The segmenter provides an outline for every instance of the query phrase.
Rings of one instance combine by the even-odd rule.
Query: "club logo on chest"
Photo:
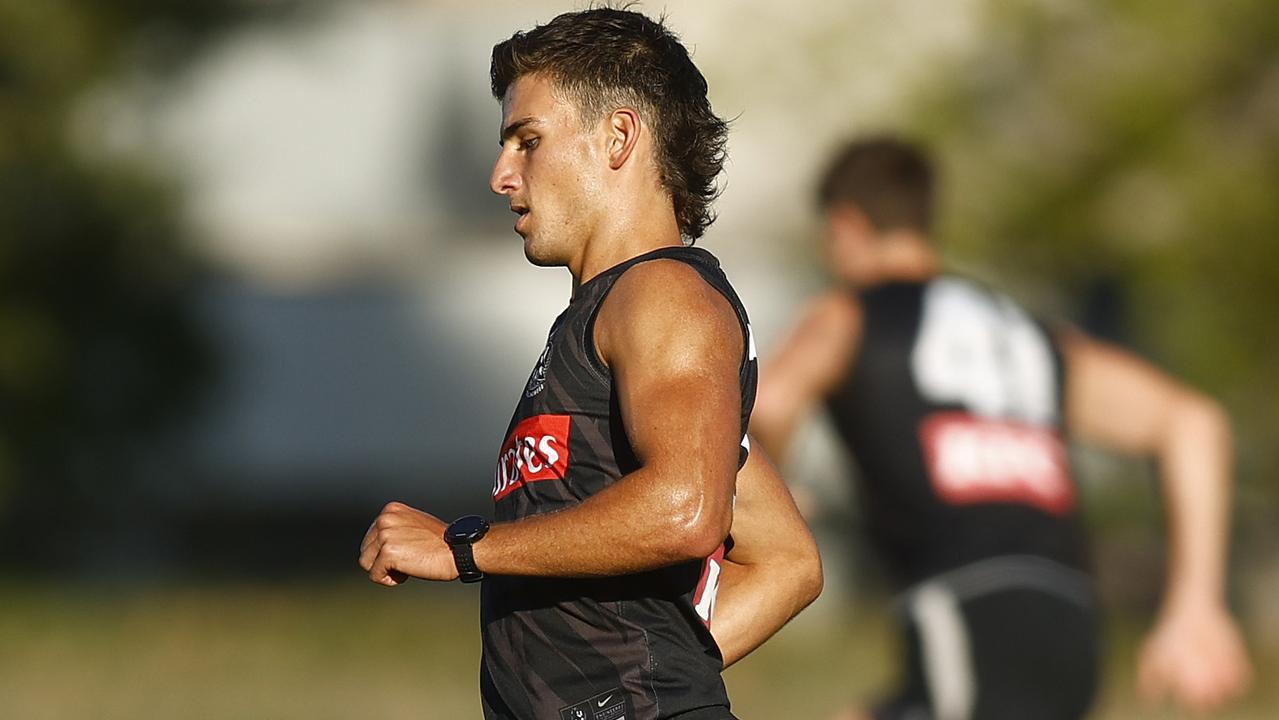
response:
[[[536,365],[529,379],[524,392],[526,398],[532,398],[541,392],[545,387],[548,369],[552,351],[552,340],[549,338],[547,344]]]

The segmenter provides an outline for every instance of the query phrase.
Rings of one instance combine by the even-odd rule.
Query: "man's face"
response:
[[[583,129],[576,105],[556,91],[553,81],[538,75],[521,76],[508,88],[502,103],[501,149],[490,178],[491,190],[508,198],[511,209],[520,215],[513,229],[523,237],[526,257],[532,264],[543,266],[568,265],[578,256],[595,228],[601,206],[600,176],[602,159],[598,134]]]
[[[851,206],[837,206],[827,210],[825,221],[825,242],[829,266],[836,277],[859,287],[869,287],[879,282],[879,255],[880,245],[873,228],[862,213]]]

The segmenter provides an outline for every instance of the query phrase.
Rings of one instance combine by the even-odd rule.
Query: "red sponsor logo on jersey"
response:
[[[564,478],[569,465],[569,445],[570,415],[536,415],[519,422],[502,446],[495,472],[493,495],[495,501],[501,499],[523,485],[538,481]]]
[[[1012,422],[987,419],[960,412],[947,412],[930,415],[920,424],[920,435],[929,474],[935,492],[946,502],[957,505],[981,503],[1019,503],[1029,505],[1055,515],[1067,514],[1074,506],[1075,492],[1069,475],[1065,449],[1059,436],[1053,429]]]

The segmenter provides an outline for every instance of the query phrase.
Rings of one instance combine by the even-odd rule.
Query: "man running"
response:
[[[750,447],[746,434],[758,368],[745,310],[711,253],[689,246],[709,225],[728,128],[711,110],[704,78],[670,30],[638,13],[604,8],[566,14],[496,45],[491,59],[492,92],[502,105],[501,150],[491,176],[492,191],[507,197],[530,263],[569,268],[573,298],[557,320],[521,395],[498,456],[493,488],[494,523],[471,515],[449,524],[396,502],[387,506],[366,535],[359,560],[373,581],[393,587],[409,576],[437,580],[484,580],[481,604],[483,647],[481,694],[486,719],[731,719],[720,670],[764,641],[818,594],[822,580],[815,544],[772,466]]]
[[[1097,682],[1097,615],[1065,437],[1121,452],[1157,458],[1169,514],[1171,561],[1163,607],[1139,658],[1139,685],[1150,696],[1170,695],[1192,709],[1212,709],[1244,689],[1251,669],[1224,596],[1231,478],[1231,445],[1227,417],[1216,403],[1123,350],[1089,338],[1077,330],[1045,327],[1009,298],[974,281],[943,272],[930,236],[933,207],[931,166],[920,150],[892,138],[854,142],[841,151],[819,187],[834,287],[810,302],[789,338],[763,372],[752,432],[773,456],[782,459],[799,421],[824,402],[838,433],[856,460],[869,540],[899,589],[904,660],[901,691],[871,713],[875,719],[1078,719],[1089,708]]]

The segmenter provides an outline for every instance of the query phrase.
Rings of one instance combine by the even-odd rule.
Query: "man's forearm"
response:
[[[1222,411],[1212,402],[1198,396],[1188,396],[1171,419],[1165,442],[1160,450],[1160,463],[1169,523],[1171,554],[1165,602],[1171,605],[1224,602],[1225,568],[1229,535],[1229,520],[1231,496],[1231,441],[1228,421]]]
[[[473,547],[476,564],[485,574],[566,577],[611,576],[645,571],[711,555],[727,535],[732,518],[731,491],[699,494],[663,481],[658,472],[643,467],[572,508],[493,525],[488,534]]]
[[[733,528],[734,546],[721,567],[718,597],[710,627],[728,666],[761,644],[817,597],[823,585],[820,552],[768,454],[756,448],[738,475],[738,496]]]
[[[712,633],[723,655],[725,668],[731,665],[761,645],[816,598],[820,592],[822,583],[819,564],[814,568],[812,563],[800,561],[769,566],[750,566],[727,562],[721,570],[719,592],[711,625]]]

